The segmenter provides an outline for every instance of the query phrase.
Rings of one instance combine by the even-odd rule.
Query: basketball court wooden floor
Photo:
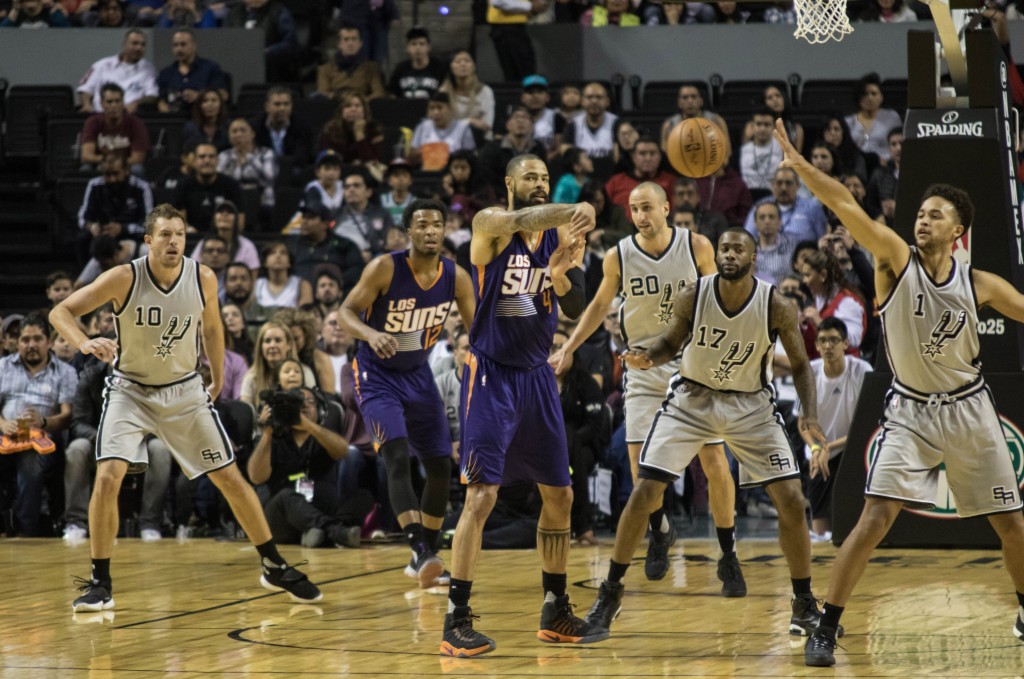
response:
[[[4,584],[0,605],[0,678],[87,677],[310,677],[330,675],[361,677],[697,677],[1024,677],[1024,645],[1011,636],[1016,604],[997,551],[879,551],[843,621],[848,631],[834,669],[808,669],[802,662],[802,639],[788,636],[789,580],[777,543],[767,540],[741,541],[740,554],[750,592],[745,599],[721,599],[715,571],[715,545],[707,539],[676,544],[670,574],[661,582],[646,582],[639,558],[627,579],[625,607],[608,641],[585,647],[547,646],[534,638],[541,601],[539,566],[533,551],[484,552],[474,592],[479,628],[497,639],[497,651],[476,660],[441,658],[437,651],[446,603],[444,593],[420,592],[402,572],[409,553],[398,545],[349,550],[283,548],[290,560],[309,559],[306,569],[326,594],[320,605],[299,605],[259,587],[255,551],[242,543],[119,540],[114,563],[116,612],[71,615],[72,576],[88,574],[88,548],[50,540],[0,540],[0,575]],[[573,600],[585,611],[606,568],[610,545],[572,550],[569,583]],[[815,593],[823,594],[835,547],[815,545]]]

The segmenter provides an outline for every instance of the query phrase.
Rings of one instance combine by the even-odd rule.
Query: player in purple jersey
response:
[[[423,589],[447,583],[442,560],[436,555],[438,536],[448,500],[452,450],[446,414],[426,357],[438,339],[454,302],[466,323],[472,323],[475,305],[470,275],[451,260],[439,256],[447,213],[444,205],[436,200],[416,200],[405,209],[402,222],[410,238],[410,249],[381,255],[369,264],[339,310],[339,322],[346,331],[361,342],[353,363],[354,386],[359,408],[379,454],[386,462],[390,503],[414,553],[405,573],[416,578]],[[410,477],[410,443],[426,472],[422,499],[418,501]]]
[[[493,507],[501,483],[536,482],[543,500],[536,544],[543,563],[542,582],[545,595],[538,639],[553,643],[588,643],[606,638],[609,632],[573,616],[566,585],[572,494],[562,412],[554,372],[547,363],[557,322],[559,303],[568,317],[578,317],[585,305],[581,272],[576,268],[582,255],[585,234],[595,227],[595,211],[589,204],[545,205],[549,191],[549,175],[545,163],[533,154],[514,157],[505,169],[509,209],[488,208],[475,215],[470,253],[479,312],[471,328],[469,349],[462,378],[460,463],[463,482],[467,484],[466,501],[454,538],[448,608],[440,654],[468,658],[494,650],[494,641],[473,629],[469,597],[481,547],[483,526]]]

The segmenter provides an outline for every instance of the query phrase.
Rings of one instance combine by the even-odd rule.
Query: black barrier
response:
[[[875,441],[882,415],[885,395],[891,383],[891,376],[880,373],[868,373],[865,378],[848,441],[836,477],[833,496],[833,539],[838,545],[843,542],[856,524],[864,504],[864,491],[867,469],[873,454]],[[935,510],[903,510],[881,544],[885,547],[922,547],[990,548],[999,546],[999,539],[984,518],[957,520],[954,501],[945,483],[945,472],[941,470]],[[1024,488],[1024,401],[1020,397],[1021,374],[1013,373],[986,373],[986,381],[993,394],[1019,483]],[[971,451],[955,451],[962,455]],[[938,409],[935,417],[942,416]]]

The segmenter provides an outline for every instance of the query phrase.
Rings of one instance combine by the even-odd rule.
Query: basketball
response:
[[[672,129],[667,140],[666,149],[670,163],[682,175],[693,178],[705,177],[714,173],[723,165],[726,159],[726,144],[722,132],[718,126],[702,117],[685,119]]]

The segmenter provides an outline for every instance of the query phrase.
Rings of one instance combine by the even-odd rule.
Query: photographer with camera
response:
[[[263,487],[258,489],[272,534],[278,543],[299,543],[306,547],[316,547],[327,541],[339,546],[358,547],[360,540],[360,527],[363,517],[372,509],[373,499],[369,493],[361,490],[351,497],[341,498],[338,491],[335,462],[347,457],[349,442],[339,434],[341,424],[339,411],[330,407],[318,391],[308,387],[286,388],[290,382],[285,375],[290,367],[301,375],[301,366],[292,366],[292,358],[281,366],[282,388],[260,394],[262,405],[258,422],[262,431],[247,467],[251,482]]]

